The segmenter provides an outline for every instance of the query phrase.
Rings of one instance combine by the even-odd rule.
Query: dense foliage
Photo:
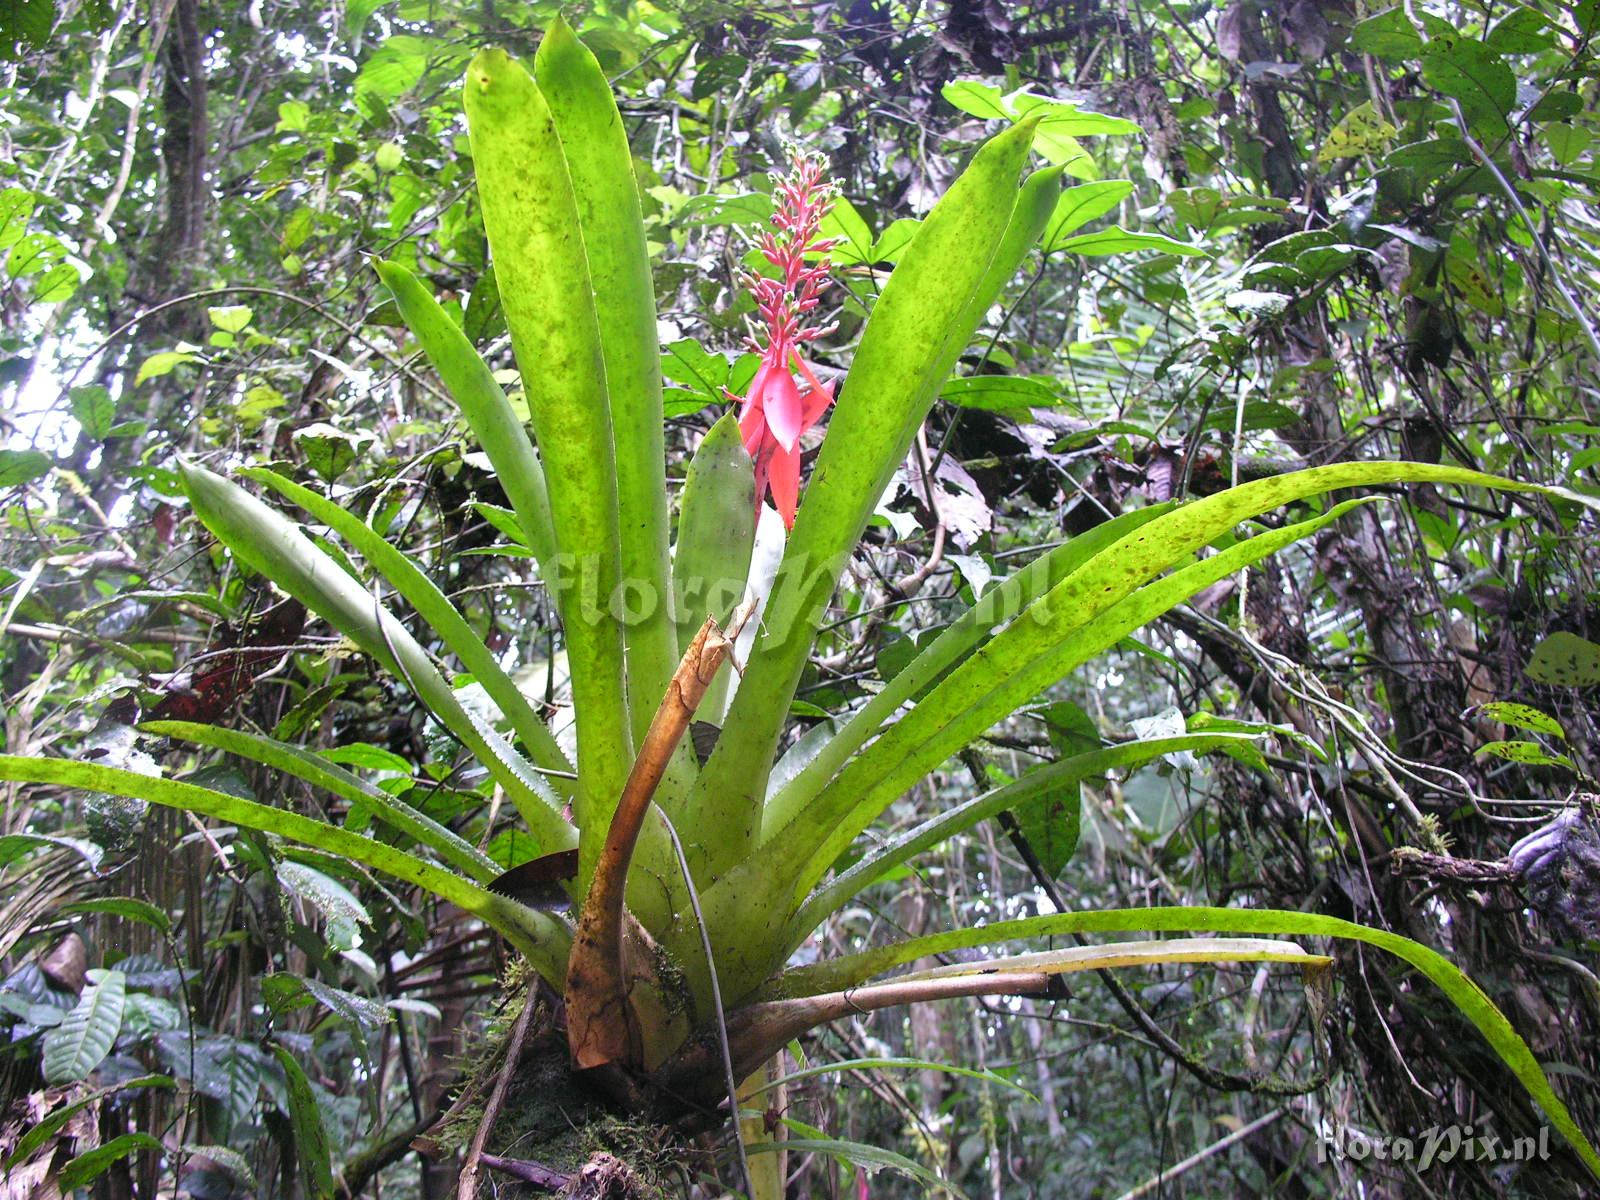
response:
[[[1025,4],[597,5],[567,12],[616,85],[639,175],[660,315],[669,485],[758,363],[742,344],[753,305],[741,283],[793,145],[823,157],[841,192],[826,228],[839,269],[810,358],[830,383],[852,363],[866,316],[917,227],[985,138],[1042,109],[1035,147],[1076,185],[968,346],[849,565],[783,731],[785,748],[817,740],[896,677],[991,582],[1111,517],[1306,466],[1408,458],[1596,492],[1595,321],[1594,5]],[[73,759],[168,776],[370,829],[374,813],[267,769],[134,731],[139,718],[213,723],[306,746],[451,829],[506,868],[536,853],[512,805],[372,655],[276,593],[191,521],[177,454],[226,470],[265,464],[353,512],[413,556],[556,722],[571,694],[552,611],[499,482],[367,258],[407,265],[514,382],[457,85],[474,51],[490,41],[530,59],[557,6],[350,5],[342,11],[170,1],[63,9],[4,66],[0,368],[0,675],[8,754]],[[1349,511],[1291,550],[1219,581],[1023,709],[897,799],[870,835],[880,842],[1045,764],[1111,743],[1208,731],[1272,735],[1235,753],[1068,782],[897,867],[830,919],[800,953],[820,961],[920,934],[1053,912],[1179,904],[1304,911],[1388,930],[1444,952],[1484,988],[1539,1057],[1582,1130],[1596,1132],[1600,859],[1591,794],[1599,665],[1595,519],[1567,501],[1421,484]],[[69,788],[5,786],[0,1147],[25,1187],[53,1172],[116,1196],[358,1193],[447,1195],[455,1173],[408,1154],[454,1097],[462,1060],[499,1042],[504,948],[460,911],[345,861],[254,833]],[[1546,1119],[1458,1009],[1402,963],[1330,942],[1336,982],[1326,997],[1263,965],[1158,967],[1073,985],[1071,999],[983,998],[840,1021],[797,1048],[809,1065],[906,1056],[914,1064],[808,1077],[783,1092],[795,1194],[853,1195],[883,1147],[902,1156],[867,1194],[921,1194],[937,1176],[976,1196],[1118,1194],[1225,1140],[1163,1185],[1167,1194],[1343,1194],[1357,1185],[1544,1196],[1582,1188],[1583,1165],[1554,1137],[1548,1162],[1393,1165],[1317,1159],[1328,1128],[1411,1134],[1458,1122],[1510,1139]],[[1567,821],[1509,860],[1508,847],[1566,807]],[[333,1144],[320,1163],[304,1154],[310,1113]],[[808,472],[828,417],[801,439]],[[710,1152],[691,1171],[738,1176]],[[783,545],[772,520],[757,563]]]

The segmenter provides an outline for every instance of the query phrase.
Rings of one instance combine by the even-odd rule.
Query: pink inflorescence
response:
[[[744,444],[755,463],[756,500],[759,507],[768,489],[787,528],[792,528],[798,503],[801,434],[815,423],[833,400],[832,386],[820,382],[799,351],[804,345],[830,332],[832,327],[806,323],[827,284],[831,265],[828,254],[837,241],[818,237],[820,225],[832,206],[834,187],[823,179],[824,164],[820,158],[795,150],[790,172],[774,189],[773,231],[764,232],[757,245],[778,272],[778,278],[746,273],[740,280],[756,301],[759,323],[753,322],[748,345],[763,359],[744,398],[728,395],[743,406],[740,423]]]

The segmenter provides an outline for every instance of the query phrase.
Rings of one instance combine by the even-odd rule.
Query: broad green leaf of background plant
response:
[[[290,1121],[294,1134],[295,1149],[301,1165],[307,1193],[314,1200],[334,1200],[333,1172],[329,1139],[312,1087],[303,1069],[292,1053],[282,1045],[273,1045],[273,1052],[285,1076]]]
[[[60,1024],[45,1035],[42,1060],[45,1082],[55,1084],[86,1080],[110,1051],[121,1028],[126,998],[126,977],[121,971],[93,969],[88,972],[88,982],[77,1004],[64,1018]]]
[[[1114,209],[1133,193],[1134,184],[1127,180],[1108,180],[1078,185],[1062,192],[1042,235],[1041,246],[1046,255],[1062,249],[1065,241],[1082,226]]]
[[[1507,127],[1507,118],[1516,100],[1516,77],[1500,57],[1481,42],[1464,36],[1451,34],[1435,37],[1420,53],[1423,80],[1438,91],[1457,100],[1473,126],[1490,133],[1503,134]]]
[[[140,1151],[161,1153],[165,1148],[159,1140],[147,1133],[136,1132],[121,1135],[72,1159],[63,1165],[56,1181],[63,1194],[70,1194],[75,1190],[88,1185],[118,1161]]]
[[[1543,639],[1535,649],[1525,669],[1525,674],[1535,682],[1562,687],[1582,687],[1600,683],[1600,644],[1565,631],[1558,631]]]

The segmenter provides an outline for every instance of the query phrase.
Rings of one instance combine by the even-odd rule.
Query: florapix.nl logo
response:
[[[1316,1161],[1321,1164],[1333,1159],[1360,1162],[1406,1163],[1420,1173],[1435,1165],[1456,1161],[1498,1164],[1548,1160],[1551,1156],[1549,1127],[1541,1126],[1536,1135],[1503,1138],[1473,1125],[1434,1125],[1413,1136],[1374,1133],[1351,1127],[1323,1127],[1319,1132]]]

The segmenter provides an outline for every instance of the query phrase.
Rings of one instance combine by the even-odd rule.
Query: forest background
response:
[[[819,365],[839,375],[896,254],[979,142],[1045,95],[1106,119],[1047,148],[1081,190],[983,324],[886,498],[792,709],[792,739],[893,676],[961,598],[1111,514],[1302,466],[1365,459],[1438,461],[1593,492],[1600,485],[1595,3],[942,2],[841,4],[590,4],[564,9],[615,84],[636,157],[661,317],[670,480],[749,373],[739,275],[792,144],[823,156],[841,192],[827,231],[840,240]],[[459,78],[481,44],[530,56],[555,4],[24,2],[0,11],[0,670],[7,752],[138,764],[151,750],[128,727],[139,710],[272,732],[398,785],[449,782],[451,748],[371,661],[233,564],[189,515],[174,461],[270,462],[374,516],[532,679],[553,659],[548,606],[503,518],[504,497],[368,265],[371,254],[412,262],[474,340],[510,365],[461,116]],[[1593,787],[1600,628],[1595,527],[1548,506],[1421,485],[1362,509],[1265,565],[1213,587],[1029,706],[890,810],[898,828],[1096,739],[1256,721],[1275,734],[1251,755],[1178,760],[1087,785],[920,858],[823,926],[816,953],[1060,908],[1189,903],[1303,909],[1393,930],[1445,951],[1490,993],[1538,1055],[1583,1129],[1598,1130],[1600,852],[1578,853],[1548,888],[1494,874],[1510,845]],[[99,1094],[50,1137],[61,1162],[108,1147],[78,1178],[104,1196],[296,1194],[296,1158],[283,1070],[260,1046],[269,1029],[303,1059],[345,1183],[395,1197],[449,1194],[408,1142],[448,1102],[460,1059],[494,1021],[502,952],[484,931],[398,884],[321,860],[286,862],[250,837],[73,791],[3,786],[0,1150],[87,1086],[40,1076],[42,1047],[101,967],[124,973],[127,999],[94,1077],[105,1088],[160,1070],[178,1087]],[[1456,1123],[1510,1139],[1542,1119],[1460,1014],[1394,964],[1346,946],[1323,1012],[1282,971],[1189,966],[1128,973],[1120,996],[1088,976],[1063,1001],[983,999],[840,1022],[804,1045],[811,1064],[905,1056],[927,1062],[808,1078],[783,1114],[833,1151],[792,1156],[791,1195],[922,1195],[936,1176],[974,1196],[1467,1194],[1577,1195],[1577,1162],[1380,1164],[1317,1155],[1329,1129],[1409,1134]],[[471,831],[507,867],[524,857],[472,778],[430,790],[431,816]],[[166,764],[240,796],[274,796],[271,773],[177,753]],[[903,1155],[889,1172],[863,1146]]]

